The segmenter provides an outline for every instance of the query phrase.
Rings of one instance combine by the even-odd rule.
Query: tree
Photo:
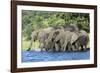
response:
[[[71,24],[77,24],[80,30],[81,29],[82,29],[88,32],[89,32],[89,14],[87,13],[77,13],[65,12],[61,12],[47,11],[40,11],[26,10],[22,10],[22,29],[23,37],[27,37],[27,39],[30,39],[31,32],[34,30],[37,30],[41,28],[54,27],[59,26],[63,26],[64,25],[65,26]]]

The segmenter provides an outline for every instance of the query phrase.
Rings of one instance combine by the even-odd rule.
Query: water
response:
[[[45,52],[31,51],[22,51],[22,62],[38,62],[51,61],[59,61],[72,60],[85,60],[90,58],[90,52],[88,49],[87,51],[81,52]]]

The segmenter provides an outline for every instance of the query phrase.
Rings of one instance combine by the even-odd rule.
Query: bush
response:
[[[28,41],[30,38],[31,33],[33,30],[37,30],[41,28],[53,27],[60,26],[65,26],[71,24],[77,24],[80,30],[81,29],[82,29],[88,32],[89,34],[89,14],[87,13],[75,13],[61,12],[53,12],[49,11],[51,12],[47,11],[37,11],[27,10],[23,10],[22,13],[22,32],[24,37],[27,37]]]

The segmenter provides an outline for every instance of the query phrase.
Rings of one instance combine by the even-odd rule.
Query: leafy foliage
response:
[[[24,37],[27,37],[27,39],[30,39],[31,32],[34,30],[37,30],[41,28],[54,27],[59,26],[63,26],[64,25],[65,26],[71,24],[77,24],[80,30],[81,29],[82,29],[88,32],[89,32],[89,14],[87,13],[78,13],[64,12],[60,12],[46,11],[38,11],[26,10],[22,10],[22,32]]]

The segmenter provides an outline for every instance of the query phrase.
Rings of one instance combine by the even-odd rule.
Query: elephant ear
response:
[[[73,32],[72,33],[71,40],[71,44],[73,44],[79,37],[79,35],[77,33]]]
[[[65,32],[61,30],[59,30],[58,33],[57,33],[54,41],[56,42],[60,40],[62,40],[60,39],[64,36]]]

